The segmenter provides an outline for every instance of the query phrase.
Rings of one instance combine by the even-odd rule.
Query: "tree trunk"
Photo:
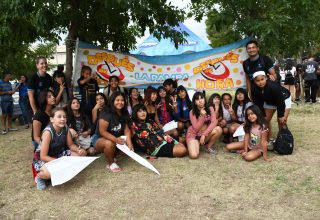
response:
[[[78,34],[78,25],[77,18],[73,17],[70,21],[69,31],[68,35],[66,39],[66,81],[69,89],[69,93],[72,97],[73,95],[73,84],[76,82],[72,82],[73,64],[73,53],[75,48],[77,36]],[[79,0],[71,0],[70,2],[72,10],[76,12],[77,12],[79,8],[80,2]]]

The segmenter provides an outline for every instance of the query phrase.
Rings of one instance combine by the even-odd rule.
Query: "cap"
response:
[[[258,71],[253,74],[253,78],[256,78],[258,76],[266,76],[265,72],[263,71]]]

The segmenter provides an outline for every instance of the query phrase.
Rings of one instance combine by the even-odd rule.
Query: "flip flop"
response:
[[[122,171],[122,170],[115,162],[110,165],[108,165],[107,164],[106,169],[108,169],[112,172],[114,173]]]

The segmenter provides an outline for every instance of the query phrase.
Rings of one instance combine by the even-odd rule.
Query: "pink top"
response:
[[[254,149],[258,149],[262,150],[261,139],[262,133],[266,131],[267,131],[263,126],[262,130],[260,126],[254,126],[256,127],[252,127],[250,131],[250,139],[248,148],[251,150]]]
[[[204,135],[206,136],[216,127],[217,123],[216,114],[213,108],[214,107],[209,107],[210,113],[212,115],[206,115],[205,117],[201,116],[200,115],[198,119],[193,113],[193,110],[190,111],[190,117],[191,125],[188,130],[188,134],[190,132],[197,135],[198,136]],[[201,128],[205,125],[207,125],[207,128],[204,132],[203,130],[200,134]]]

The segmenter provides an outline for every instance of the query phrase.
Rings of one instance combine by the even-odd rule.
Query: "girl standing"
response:
[[[246,118],[244,127],[245,135],[244,141],[235,142],[226,145],[226,148],[230,151],[238,150],[242,151],[242,155],[243,159],[247,161],[251,161],[255,160],[263,155],[264,160],[269,160],[267,153],[267,140],[268,131],[265,119],[259,107],[253,105],[248,107],[245,112],[246,112],[245,117]]]
[[[80,89],[81,99],[81,107],[84,111],[85,114],[91,118],[91,112],[95,104],[95,99],[96,93],[99,89],[98,84],[96,80],[96,74],[92,74],[92,69],[88,66],[83,65],[81,69],[81,76],[78,80],[78,85]]]
[[[204,94],[200,92],[196,92],[193,97],[192,102],[192,109],[190,113],[191,126],[189,127],[187,132],[186,139],[187,144],[190,158],[195,159],[199,157],[200,144],[205,146],[207,153],[212,154],[216,154],[216,151],[212,148],[221,135],[222,131],[221,127],[217,126],[216,114],[213,108],[207,106]]]
[[[120,167],[115,162],[115,158],[116,144],[126,144],[129,148],[129,149],[133,150],[133,146],[131,140],[131,134],[128,123],[129,119],[129,115],[127,109],[126,99],[124,93],[117,91],[111,95],[109,102],[110,109],[107,111],[103,111],[99,119],[98,128],[96,133],[99,137],[95,144],[97,150],[104,153],[107,160],[107,164],[106,169],[108,169],[112,172],[117,172],[121,171]],[[125,136],[125,138],[120,136]]]
[[[123,94],[127,94],[127,90],[126,92],[125,88],[119,86],[119,84],[120,80],[119,80],[118,76],[117,76],[114,75],[109,78],[109,82],[107,86],[104,88],[103,93],[106,97],[108,99],[110,98],[113,93],[114,92],[119,91],[125,93]]]
[[[51,161],[63,156],[86,156],[86,151],[80,148],[72,142],[71,135],[67,126],[66,125],[66,114],[63,108],[58,107],[52,110],[50,114],[50,120],[51,122],[44,130],[41,137],[41,147],[39,146],[34,154],[33,165],[37,172],[37,176],[35,178],[37,189],[42,190],[46,188],[45,180],[50,178],[50,174],[48,170],[44,164]]]
[[[28,79],[27,75],[23,74],[24,75],[21,75],[20,81],[18,86],[19,90],[19,105],[21,109],[22,115],[24,120],[25,128],[29,128],[29,123],[32,123],[32,110],[29,102],[28,93],[28,87],[27,85]]]
[[[168,135],[165,134],[161,128],[159,128],[157,124],[152,120],[147,118],[147,111],[146,107],[142,104],[138,104],[133,108],[132,119],[133,121],[132,126],[133,136],[133,140],[136,144],[137,150],[152,156],[161,157],[182,157],[186,155],[187,151],[186,147],[182,144],[178,142]]]

